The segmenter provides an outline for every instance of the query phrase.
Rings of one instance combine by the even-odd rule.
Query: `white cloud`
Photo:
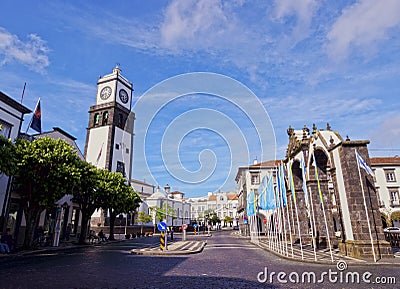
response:
[[[400,116],[391,114],[389,117],[385,118],[383,122],[377,128],[370,132],[371,136],[371,144],[375,147],[382,146],[398,148],[400,147],[399,141],[400,139]]]
[[[333,25],[327,35],[328,43],[326,47],[328,55],[333,58],[337,58],[341,59],[346,57],[353,48],[359,49],[365,53],[378,42],[389,38],[390,30],[395,27],[399,27],[400,21],[400,1],[396,0],[377,1],[375,0],[362,0],[345,9],[342,14]]]
[[[292,16],[296,16],[297,20],[293,29],[292,36],[295,41],[299,41],[303,39],[308,35],[313,17],[318,7],[318,2],[315,0],[275,0],[275,15],[276,19],[282,21],[286,18]]]
[[[37,72],[44,72],[44,70],[50,63],[48,56],[49,50],[45,42],[38,35],[34,34],[29,34],[25,42],[19,39],[18,36],[12,34],[5,29],[0,26],[0,57],[3,58],[0,63],[2,66],[6,63],[15,61],[21,63],[26,66],[30,69]]]
[[[222,9],[222,5],[220,1],[216,0],[207,0],[193,1],[173,1],[167,8],[164,17],[164,21],[161,26],[161,31],[162,43],[167,47],[178,48],[182,45],[195,47],[200,44],[200,48],[204,48],[213,43],[217,35],[224,35],[230,28],[230,23],[227,16]],[[199,42],[200,38],[202,43]]]

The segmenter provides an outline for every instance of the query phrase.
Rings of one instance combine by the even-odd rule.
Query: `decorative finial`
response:
[[[121,68],[120,70],[119,66],[121,64],[117,63],[116,63],[116,67],[113,69],[113,73],[119,74],[121,72]]]
[[[294,130],[289,124],[289,128],[287,129],[287,133],[289,136],[289,137],[293,135]]]
[[[326,130],[330,131],[331,129],[331,127],[329,123],[327,123],[327,125]]]
[[[306,139],[309,134],[309,130],[307,126],[305,124],[302,130],[303,130],[303,139]]]
[[[317,130],[317,127],[315,123],[313,123],[313,128],[311,129],[313,129],[312,133],[313,135],[316,134]]]
[[[350,141],[350,139],[348,135],[346,135],[346,141]]]

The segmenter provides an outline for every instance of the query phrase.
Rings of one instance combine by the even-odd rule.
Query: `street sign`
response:
[[[193,224],[193,228],[197,229],[196,228],[199,226],[197,224]]]
[[[157,226],[158,230],[162,232],[166,231],[167,226],[165,222],[160,222]]]
[[[183,230],[186,230],[188,226],[186,225],[188,224],[183,224],[182,227]]]
[[[265,218],[264,217],[263,223],[266,224],[267,223],[267,219]]]

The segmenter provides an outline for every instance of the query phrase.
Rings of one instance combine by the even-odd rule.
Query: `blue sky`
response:
[[[283,158],[288,140],[286,129],[290,126],[297,128],[314,124],[324,129],[328,121],[333,129],[352,139],[371,139],[370,154],[376,156],[399,154],[400,126],[400,0],[327,1],[299,0],[255,1],[214,1],[210,0],[184,1],[35,1],[3,0],[0,12],[0,90],[19,101],[24,82],[28,83],[23,104],[33,109],[39,96],[42,100],[43,129],[48,131],[54,126],[60,127],[77,137],[79,145],[83,151],[88,120],[88,109],[95,101],[97,76],[110,73],[116,63],[120,63],[123,75],[135,84],[135,102],[158,83],[180,74],[195,72],[209,72],[224,75],[238,81],[254,93],[261,103],[253,102],[255,107],[263,106],[270,118],[260,117],[267,123],[271,120],[276,140],[276,157]],[[162,186],[166,183],[190,196],[204,195],[208,191],[235,189],[234,177],[238,165],[245,165],[255,157],[265,160],[269,155],[261,156],[262,141],[257,138],[258,129],[249,119],[258,117],[252,109],[240,110],[229,101],[210,95],[198,93],[179,98],[160,109],[146,132],[149,146],[145,150],[149,169],[145,169],[143,163],[134,163],[133,178],[158,183]],[[207,122],[193,131],[186,131],[180,139],[165,145],[163,152],[169,152],[168,148],[179,148],[179,161],[188,172],[195,173],[205,169],[204,175],[207,180],[193,184],[186,180],[179,181],[175,171],[176,159],[165,165],[161,149],[162,135],[174,119],[207,108],[213,113],[219,112],[230,121],[230,126],[219,127],[220,131],[211,130]],[[238,135],[238,141],[232,141],[231,137]],[[252,96],[248,95],[242,98],[249,101]],[[275,142],[269,138],[270,145]],[[141,125],[138,117],[136,123]]]

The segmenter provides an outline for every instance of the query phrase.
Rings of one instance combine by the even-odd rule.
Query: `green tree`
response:
[[[14,190],[18,193],[21,198],[21,204],[26,220],[26,228],[24,240],[24,247],[29,248],[32,246],[34,231],[38,224],[40,215],[43,210],[53,208],[56,201],[66,194],[71,193],[73,188],[73,184],[78,181],[77,168],[77,164],[80,160],[72,146],[60,139],[56,140],[51,138],[45,137],[30,142],[26,140],[18,139],[15,146],[16,166],[14,185]]]
[[[224,224],[224,226],[227,226],[228,222],[232,228],[233,220],[233,218],[229,216],[225,216],[223,220]]]
[[[10,176],[14,174],[16,169],[15,152],[15,146],[12,142],[11,139],[8,139],[0,135],[0,157],[1,155],[0,162],[0,173],[4,173],[5,175]],[[0,131],[2,130],[2,126],[0,124]]]
[[[121,173],[111,172],[102,169],[100,180],[100,191],[102,195],[101,200],[102,198],[101,205],[102,209],[108,210],[110,214],[110,232],[109,239],[114,240],[114,235],[115,221],[117,216],[122,213],[126,213],[130,212],[135,211],[141,202],[140,198],[136,192],[134,192],[132,187],[128,184],[126,180]]]
[[[156,222],[159,222],[166,219],[167,216],[172,216],[170,217],[174,218],[176,217],[176,213],[172,206],[165,202],[166,203],[163,203],[161,207],[159,207],[155,206],[150,208],[151,211],[155,212],[156,220]]]
[[[152,216],[148,214],[145,212],[140,212],[139,211],[138,216],[137,220],[141,223],[141,234],[143,234],[143,224],[152,221]]]
[[[79,162],[77,177],[78,175],[78,180],[75,184],[73,191],[73,201],[77,203],[81,212],[82,217],[81,224],[81,230],[79,238],[79,244],[85,244],[86,238],[88,233],[89,221],[95,210],[99,208],[101,203],[103,194],[100,187],[100,183],[101,175],[103,170],[100,170],[91,164],[83,161]]]
[[[220,220],[217,215],[217,213],[213,210],[209,209],[209,210],[204,211],[204,218],[208,224],[212,223],[210,224],[214,225],[220,222]]]
[[[155,206],[150,208],[150,209],[154,215],[155,213],[154,233],[156,230],[156,223],[162,221],[162,220],[166,220],[167,216],[171,216],[173,220],[176,216],[176,213],[172,206],[166,202],[164,203],[163,203],[161,207],[159,207]]]

